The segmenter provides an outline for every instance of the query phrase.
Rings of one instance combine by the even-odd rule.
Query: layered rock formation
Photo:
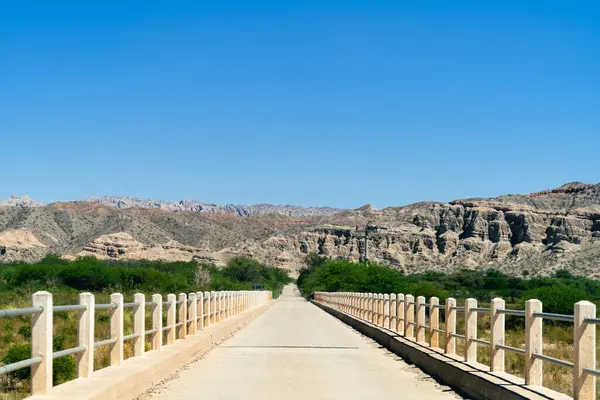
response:
[[[296,217],[309,216],[318,216],[331,215],[342,211],[343,210],[326,207],[303,207],[288,205],[257,204],[248,206],[246,205],[236,205],[228,204],[222,205],[203,203],[193,200],[182,200],[178,202],[169,202],[152,200],[148,200],[130,197],[106,196],[87,198],[89,202],[97,203],[121,209],[132,208],[159,209],[171,211],[182,211],[201,212],[207,214],[213,214],[226,213],[238,216],[251,216],[269,214],[277,214]]]
[[[364,227],[368,223],[382,228],[369,235],[369,259],[389,264],[408,273],[431,269],[446,271],[461,267],[478,268],[499,268],[514,274],[535,275],[548,274],[559,268],[567,268],[575,273],[595,277],[600,275],[596,266],[600,258],[600,185],[573,183],[556,189],[527,195],[508,195],[490,199],[465,199],[448,203],[426,202],[377,210],[369,206],[328,215],[293,217],[276,213],[243,213],[226,211],[202,212],[185,208],[175,213],[164,207],[105,206],[98,202],[59,203],[43,207],[0,207],[0,232],[12,232],[16,229],[26,229],[29,243],[40,242],[25,249],[19,248],[15,241],[0,238],[0,260],[20,258],[34,260],[51,251],[73,256],[82,255],[122,259],[197,260],[220,264],[233,255],[248,255],[268,263],[295,270],[302,266],[303,259],[309,252],[358,261],[365,254]]]

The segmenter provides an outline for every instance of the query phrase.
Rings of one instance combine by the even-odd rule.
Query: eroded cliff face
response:
[[[71,257],[87,255],[110,259],[194,260],[223,264],[230,256],[243,255],[254,257],[264,262],[296,271],[303,266],[303,258],[311,252],[331,257],[359,261],[365,253],[364,235],[361,231],[367,223],[383,228],[369,235],[369,259],[385,263],[409,273],[429,270],[450,271],[462,266],[472,268],[498,268],[514,274],[546,275],[559,268],[566,268],[577,274],[600,278],[600,270],[596,266],[600,260],[600,186],[574,183],[553,190],[525,195],[509,195],[491,199],[458,200],[450,203],[426,202],[377,210],[369,206],[324,216],[293,217],[274,214],[241,217],[226,213],[207,215],[196,212],[178,212],[141,208],[118,209],[88,202],[59,203],[42,207],[0,207],[0,261],[21,259],[34,261],[49,253],[58,253]]]
[[[364,253],[364,238],[359,229],[367,223],[387,228],[370,235],[369,244],[369,259],[390,264],[409,273],[431,269],[447,271],[463,266],[473,268],[497,268],[518,274],[541,275],[548,274],[559,268],[568,268],[579,274],[600,277],[600,271],[595,266],[600,249],[600,208],[599,185],[570,184],[554,190],[523,196],[506,196],[496,199],[461,200],[450,203],[418,203],[406,207],[390,208],[378,211],[368,207],[327,218],[328,225],[316,226],[278,241],[282,253],[295,255],[289,263],[298,262],[302,255],[312,252],[336,258],[359,260]],[[267,261],[275,249],[267,240],[255,252]]]

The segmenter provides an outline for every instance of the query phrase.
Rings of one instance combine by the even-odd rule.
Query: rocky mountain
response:
[[[0,206],[0,260],[26,259],[35,260],[52,251],[66,256],[91,255],[103,258],[131,259],[198,260],[220,264],[233,255],[248,255],[268,263],[295,270],[301,267],[303,257],[310,252],[358,261],[365,254],[364,227],[368,224],[381,228],[369,234],[368,249],[369,259],[386,263],[411,274],[429,269],[447,271],[464,266],[471,268],[498,268],[511,273],[531,276],[548,274],[559,268],[565,268],[582,275],[600,278],[600,270],[596,266],[600,260],[600,185],[571,183],[555,189],[524,195],[508,195],[487,199],[466,199],[449,202],[425,202],[379,210],[369,206],[323,215],[296,216],[284,213],[232,212],[228,209],[216,208],[209,212],[183,205],[174,212],[169,206],[138,206],[128,202],[106,205],[100,201],[57,203],[42,207]]]
[[[277,214],[296,217],[305,216],[316,216],[331,215],[342,211],[343,210],[326,207],[304,207],[289,205],[258,204],[249,206],[228,204],[222,205],[202,203],[194,200],[182,200],[178,202],[170,202],[140,199],[133,197],[104,196],[88,198],[87,202],[92,202],[114,207],[119,209],[132,208],[159,209],[171,211],[182,211],[201,212],[207,214],[227,213],[240,216],[245,216],[271,214]]]
[[[13,195],[7,199],[0,199],[0,207],[5,206],[33,207],[40,207],[45,205],[37,201],[31,199],[28,195],[22,196]]]

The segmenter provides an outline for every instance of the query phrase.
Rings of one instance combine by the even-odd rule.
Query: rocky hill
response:
[[[7,199],[0,199],[0,206],[9,206],[32,207],[39,207],[44,206],[44,204],[34,200],[32,200],[28,195],[22,196],[13,195]]]
[[[67,256],[90,255],[103,258],[186,260],[197,260],[221,263],[233,255],[249,255],[266,262],[295,270],[301,267],[303,257],[310,252],[359,261],[365,250],[363,228],[367,223],[383,228],[369,235],[369,259],[387,263],[408,273],[418,272],[430,269],[447,271],[464,266],[471,268],[499,268],[512,273],[532,276],[548,274],[559,268],[567,268],[575,273],[592,277],[600,277],[600,271],[596,266],[600,260],[600,185],[572,183],[556,189],[524,195],[507,195],[489,199],[464,199],[448,203],[425,202],[379,210],[369,206],[322,215],[297,216],[292,213],[254,212],[232,212],[228,209],[216,208],[209,212],[183,204],[176,211],[168,206],[139,206],[127,201],[106,205],[106,201],[57,203],[42,207],[0,206],[0,260],[34,260],[52,252]]]
[[[305,216],[315,216],[332,215],[343,210],[326,207],[304,207],[289,205],[258,204],[249,206],[228,204],[222,205],[202,203],[194,200],[182,200],[178,202],[170,202],[140,199],[132,197],[105,196],[88,198],[87,201],[101,204],[121,209],[132,208],[161,209],[171,211],[180,211],[201,212],[207,214],[227,213],[239,216],[249,216],[271,214],[277,214],[296,217]]]

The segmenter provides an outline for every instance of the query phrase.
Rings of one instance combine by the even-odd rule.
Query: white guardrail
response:
[[[94,349],[103,346],[109,346],[110,352],[109,366],[118,366],[124,361],[123,350],[125,341],[133,340],[133,357],[140,357],[145,353],[146,339],[150,342],[152,351],[159,351],[163,346],[163,333],[166,332],[166,345],[173,344],[176,339],[183,339],[189,335],[193,335],[205,328],[243,312],[263,305],[272,299],[272,291],[227,291],[172,294],[168,294],[165,302],[161,294],[153,294],[151,302],[146,302],[144,294],[135,294],[132,303],[124,303],[124,296],[119,293],[111,294],[109,304],[95,304],[94,294],[88,293],[79,293],[79,304],[53,306],[52,293],[43,291],[32,294],[32,307],[7,310],[0,310],[0,318],[31,315],[31,358],[11,364],[0,366],[0,376],[21,369],[31,367],[31,395],[45,395],[52,387],[52,360],[70,355],[75,355],[77,364],[77,378],[89,378],[94,372]],[[53,313],[78,311],[78,330],[76,347],[64,350],[53,352]],[[108,310],[110,315],[110,336],[107,340],[95,341],[95,310]],[[124,308],[131,308],[133,316],[133,334],[124,336]],[[152,328],[146,331],[146,307],[150,307]],[[166,325],[163,326],[163,309],[166,314]]]
[[[600,324],[600,318],[596,318],[596,305],[588,301],[580,301],[574,305],[574,315],[543,313],[541,301],[534,299],[526,301],[526,310],[515,310],[505,309],[505,301],[501,298],[492,299],[490,308],[478,307],[476,299],[466,299],[465,306],[457,306],[456,299],[447,298],[444,305],[440,305],[438,297],[431,297],[427,303],[424,296],[418,296],[415,302],[413,295],[333,292],[314,292],[315,301],[398,333],[407,339],[426,344],[433,348],[439,348],[439,335],[443,335],[446,339],[442,350],[445,354],[456,355],[456,338],[464,341],[464,361],[469,362],[477,362],[477,345],[490,347],[490,371],[495,372],[505,372],[505,351],[518,353],[525,356],[525,384],[542,386],[542,362],[548,362],[572,369],[574,400],[596,400],[596,377],[600,376],[600,370],[596,369],[596,325]],[[542,351],[543,338],[542,333],[542,323],[543,319],[572,322],[574,331],[574,363],[545,355]],[[525,317],[525,348],[518,348],[505,345],[505,315]],[[478,313],[490,313],[490,340],[484,340],[477,337],[477,323]],[[456,333],[457,312],[464,313],[464,336]],[[444,310],[445,320],[444,329],[440,329],[440,310]],[[426,343],[426,331],[430,332],[429,339]],[[429,325],[425,324],[428,316]]]

